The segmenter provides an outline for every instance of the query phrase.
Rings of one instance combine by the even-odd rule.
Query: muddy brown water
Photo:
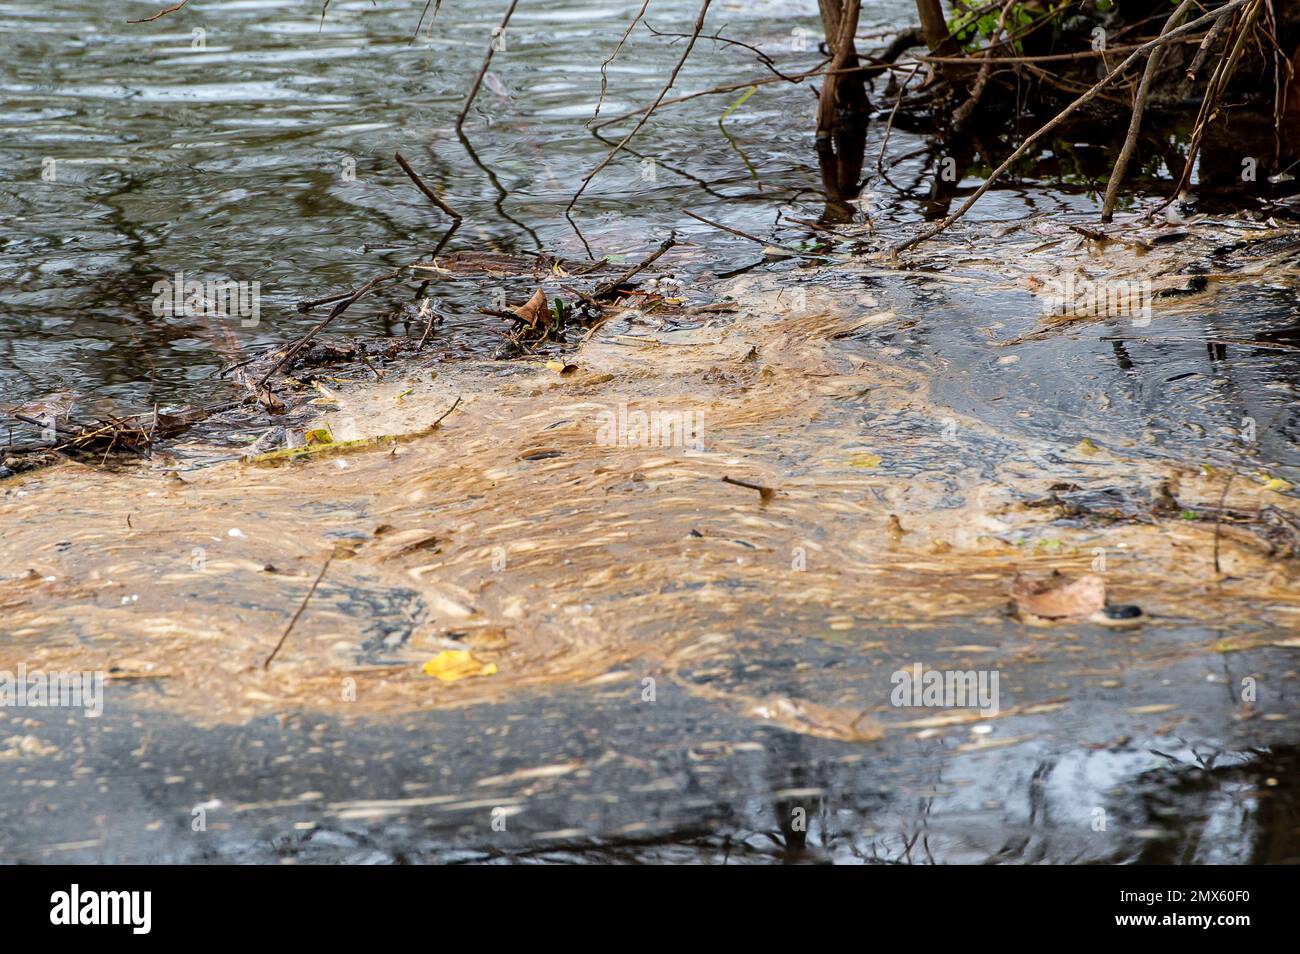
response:
[[[861,255],[816,269],[781,260],[727,280],[712,274],[758,258],[750,244],[697,229],[662,264],[684,281],[684,304],[627,311],[567,356],[577,370],[560,376],[538,362],[494,362],[480,323],[440,332],[437,350],[374,381],[332,380],[311,406],[339,440],[375,440],[302,460],[251,462],[200,432],[129,468],[64,465],[0,483],[0,668],[107,672],[105,710],[0,709],[0,849],[7,860],[684,861],[1284,861],[1296,858],[1296,568],[1248,526],[1193,519],[1198,507],[1296,514],[1296,262],[1289,234],[1250,222],[1125,226],[1134,237],[1183,236],[1148,252],[1095,247],[1064,226],[1086,197],[998,194],[978,219],[900,265]],[[57,96],[94,116],[122,108],[123,128],[146,143],[166,117],[233,130],[258,142],[197,141],[194,167],[148,166],[128,141],[125,188],[107,200],[102,177],[57,194],[65,220],[89,197],[143,216],[132,240],[84,237],[108,270],[89,283],[82,249],[33,286],[59,227],[46,208],[9,239],[11,273],[36,292],[15,299],[10,376],[27,400],[61,367],[61,385],[131,406],[220,391],[202,380],[228,357],[199,332],[155,336],[133,320],[164,248],[170,269],[219,259],[266,275],[275,325],[236,333],[242,349],[284,340],[307,261],[316,287],[349,286],[426,249],[360,250],[427,225],[428,213],[399,177],[293,190],[296,162],[331,156],[331,137],[373,144],[380,131],[327,122],[303,89],[337,113],[378,94],[362,53],[388,35],[387,56],[428,57],[391,12],[344,6],[322,35],[359,49],[326,57],[281,5],[241,5],[239,23],[273,51],[206,50],[263,92],[264,137],[219,86],[188,89],[188,32],[127,36],[104,20],[84,70],[130,75],[110,46],[171,43],[181,83],[108,96],[108,77],[42,90],[18,58],[36,143],[69,131],[44,99]],[[765,232],[774,208],[816,180],[806,161],[750,127],[761,174],[686,145],[716,116],[687,111],[658,133],[666,157],[689,154],[730,224]],[[576,256],[582,243],[553,215],[562,191],[527,187],[519,136],[551,144],[574,95],[561,79],[511,103],[486,100],[481,153],[515,171],[507,211],[535,213],[547,248]],[[1113,602],[1140,603],[1148,618],[1135,630],[1080,623],[1031,626],[1008,615],[1007,586],[1016,571],[1102,572]],[[1071,274],[1152,281],[1153,318],[1050,321],[1041,312],[1042,283]],[[1000,673],[1000,712],[894,707],[890,675],[913,665]],[[609,182],[601,239],[629,254],[644,253],[695,184],[641,185],[634,220]],[[528,244],[496,207],[496,190],[448,153],[443,180],[503,248]],[[536,15],[530,57],[558,78],[575,72],[563,38],[592,24],[563,10]],[[231,225],[173,215],[177,196],[210,197],[213,176],[231,177]],[[467,650],[496,673],[442,683],[420,669],[444,650]],[[70,337],[34,331],[78,301],[96,317]],[[779,34],[804,21],[758,3],[756,28]],[[262,666],[332,553],[333,558],[272,665]],[[438,286],[467,309],[495,283]],[[579,166],[599,153],[575,142],[547,158]],[[876,223],[885,235],[916,216],[900,205]],[[448,69],[437,116],[456,102],[460,76]],[[338,330],[375,332],[381,304]],[[679,438],[647,442],[637,413]],[[651,86],[653,57],[623,79]],[[749,121],[792,123],[774,104]],[[1176,294],[1196,273],[1210,276],[1205,290]],[[1163,486],[1182,509],[1153,511]],[[464,148],[438,136],[427,156]],[[1074,506],[1043,504],[1058,484]],[[773,489],[770,501],[723,476]],[[1249,250],[1227,261],[1216,250],[1233,242]],[[302,34],[296,60],[279,38]]]

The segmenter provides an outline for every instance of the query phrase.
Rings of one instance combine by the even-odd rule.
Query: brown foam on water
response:
[[[112,474],[73,464],[6,483],[0,503],[0,669],[115,670],[110,677],[155,680],[158,701],[201,721],[224,721],[295,708],[376,713],[504,699],[524,688],[639,678],[734,650],[754,630],[841,634],[868,642],[880,626],[968,628],[1000,618],[1015,570],[1088,572],[1096,547],[1130,555],[1106,575],[1112,597],[1155,614],[1239,623],[1243,632],[1294,631],[1300,606],[1294,570],[1236,531],[1219,541],[1225,582],[1214,584],[1212,525],[1132,522],[1101,528],[1050,527],[1051,514],[1019,502],[1079,473],[1042,464],[1044,448],[1022,441],[1024,453],[997,465],[997,479],[980,476],[980,436],[1017,441],[927,402],[926,374],[844,353],[832,339],[867,322],[893,318],[868,300],[817,295],[818,310],[794,309],[773,278],[734,283],[739,312],[694,331],[598,335],[572,358],[579,371],[562,377],[542,367],[508,377],[497,364],[445,369],[434,381],[390,378],[340,395],[339,409],[326,414],[337,439],[424,432],[459,396],[462,403],[437,429],[411,439],[278,464],[227,463],[171,477],[160,463]],[[1223,480],[1103,453],[1088,461],[1087,479],[1151,486],[1173,479],[1183,503],[1217,504]],[[679,446],[613,446],[598,439],[621,408],[702,421],[702,452]],[[736,697],[751,711],[796,729],[841,738],[870,737],[851,711]],[[444,683],[421,673],[420,664],[446,648],[465,648],[499,668],[497,674]],[[932,435],[907,443],[863,423],[862,409],[933,419]],[[269,670],[261,667],[335,546],[343,545]],[[944,483],[890,471],[921,451],[947,461]],[[1227,501],[1243,508],[1294,503],[1240,479]],[[1038,528],[1054,541],[1048,550],[1007,542]],[[362,652],[365,633],[392,633],[400,644]],[[723,476],[774,489],[771,501]],[[958,438],[945,445],[941,422],[956,418]]]

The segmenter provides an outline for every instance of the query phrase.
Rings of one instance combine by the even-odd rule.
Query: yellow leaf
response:
[[[332,454],[375,445],[381,441],[393,440],[392,436],[342,441],[331,441],[295,447],[283,448],[245,459],[248,463],[257,464],[270,463],[323,454]]]
[[[1261,471],[1256,475],[1263,485],[1264,489],[1279,493],[1285,493],[1292,489],[1292,485],[1281,478],[1275,477],[1267,472]]]
[[[869,469],[875,467],[882,462],[883,458],[881,456],[868,452],[854,453],[850,458],[850,466],[857,468]]]
[[[334,443],[334,439],[328,426],[308,430],[305,435],[305,444],[309,446],[317,444],[330,444]]]
[[[497,673],[498,669],[495,663],[484,663],[477,659],[468,650],[444,650],[423,665],[422,671],[443,681],[454,681],[471,676],[489,676]]]

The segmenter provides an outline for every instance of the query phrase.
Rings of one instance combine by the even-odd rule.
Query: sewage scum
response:
[[[95,671],[155,688],[136,700],[216,723],[300,708],[375,715],[517,697],[559,686],[664,683],[802,733],[863,742],[891,730],[979,721],[978,711],[903,720],[889,704],[888,672],[920,650],[1007,671],[1040,666],[1055,674],[1159,673],[1173,660],[1297,642],[1296,507],[1285,480],[1243,454],[1233,466],[1166,441],[1153,447],[1125,410],[1124,377],[1060,379],[1057,404],[979,378],[1017,369],[1005,359],[1066,327],[1038,310],[1024,273],[1045,262],[1087,264],[1095,253],[1080,236],[1030,223],[1006,239],[1040,249],[1007,266],[959,244],[934,244],[944,275],[865,262],[698,284],[695,304],[725,303],[729,308],[678,325],[628,311],[607,322],[557,368],[480,362],[416,371],[333,393],[314,429],[325,453],[245,459],[177,472],[160,459],[112,474],[74,462],[3,483],[0,668]],[[1053,575],[1105,579],[1100,605],[1139,607],[1138,627],[1111,630],[1086,618],[1012,620],[1013,580]],[[781,642],[851,650],[859,675],[832,680],[797,661],[767,672]],[[1239,273],[1192,300],[1158,296],[1183,279],[1158,278],[1153,328],[1242,287]],[[960,296],[983,311],[964,344],[943,355],[939,331]],[[1068,708],[1067,692],[1006,700],[996,718]],[[1175,272],[1189,257],[1151,247],[1142,270]],[[1080,390],[1104,412],[1048,419]],[[1116,329],[1102,319],[1087,325],[1089,343]]]

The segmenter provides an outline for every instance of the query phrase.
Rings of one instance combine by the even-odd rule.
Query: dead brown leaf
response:
[[[1055,572],[1051,577],[1044,579],[1029,579],[1017,573],[1012,583],[1011,596],[1021,612],[1046,619],[1071,619],[1086,618],[1104,607],[1106,599],[1104,579],[1094,574],[1088,574],[1073,580]]]
[[[536,329],[540,326],[544,328],[549,321],[548,301],[542,289],[538,288],[526,304],[512,309],[514,313],[532,329]]]

